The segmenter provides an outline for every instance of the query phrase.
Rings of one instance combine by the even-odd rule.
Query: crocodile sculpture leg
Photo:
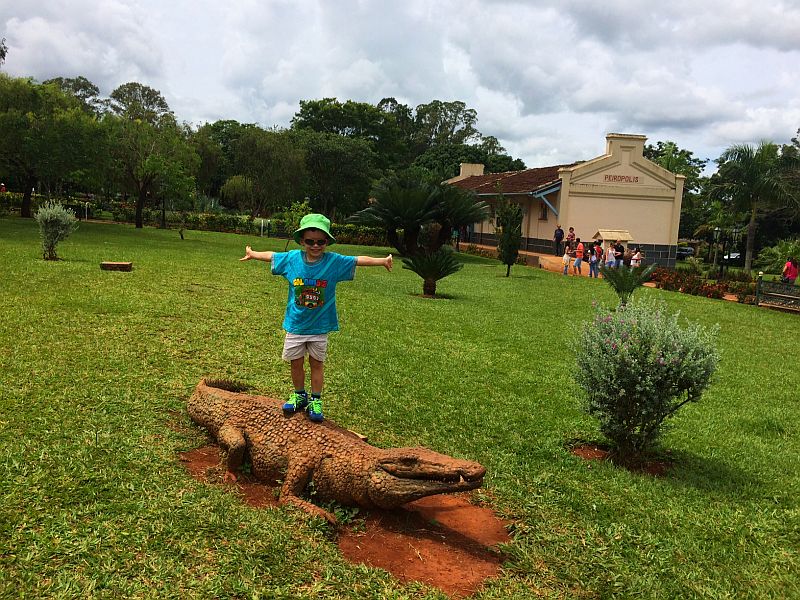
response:
[[[318,516],[335,525],[337,521],[333,514],[299,497],[311,478],[318,460],[313,458],[302,460],[290,460],[280,494],[280,503],[291,504],[310,514]]]
[[[237,477],[236,472],[242,465],[246,448],[246,440],[241,430],[233,426],[225,424],[221,427],[218,434],[218,440],[221,446],[227,452],[225,481],[236,481]]]

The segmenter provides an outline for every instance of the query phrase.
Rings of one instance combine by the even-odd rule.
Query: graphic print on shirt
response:
[[[309,309],[321,307],[325,302],[325,290],[329,281],[325,280],[308,278],[295,278],[293,281],[293,287],[296,305]]]

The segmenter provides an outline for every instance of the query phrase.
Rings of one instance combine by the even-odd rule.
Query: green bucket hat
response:
[[[300,245],[302,240],[302,232],[307,229],[313,228],[323,231],[329,239],[328,245],[333,245],[336,241],[330,232],[331,221],[322,214],[312,213],[304,216],[301,221],[299,227],[294,233],[293,237],[295,242]]]

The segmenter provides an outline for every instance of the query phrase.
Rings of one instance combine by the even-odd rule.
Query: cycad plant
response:
[[[650,279],[651,274],[656,268],[655,264],[632,267],[621,266],[616,268],[612,267],[600,266],[600,272],[604,279],[618,295],[620,302],[620,306],[625,306],[628,302],[635,291]]]
[[[385,179],[373,189],[371,205],[353,215],[346,221],[353,223],[385,228],[389,241],[403,257],[404,266],[423,277],[423,293],[427,296],[435,295],[437,281],[457,271],[462,267],[447,244],[454,229],[484,220],[490,212],[486,203],[477,199],[474,193],[464,191],[444,183],[438,184],[425,182],[412,170]]]
[[[408,269],[420,276],[423,280],[423,295],[432,297],[436,295],[437,281],[460,270],[464,266],[455,258],[453,250],[449,247],[444,246],[433,252],[425,252],[412,257],[402,259],[404,269]]]

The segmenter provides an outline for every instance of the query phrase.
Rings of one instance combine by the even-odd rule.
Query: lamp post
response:
[[[724,274],[724,267],[730,263],[730,254],[735,247],[737,246],[741,236],[741,229],[737,226],[723,230],[715,227],[715,242],[721,237],[722,241],[722,260],[720,261],[719,278],[722,278]],[[727,246],[730,241],[730,247]]]
[[[714,257],[713,264],[715,267],[717,263],[718,251],[718,243],[720,238],[721,232],[721,228],[717,226],[713,230],[712,235],[713,233],[714,251]]]

